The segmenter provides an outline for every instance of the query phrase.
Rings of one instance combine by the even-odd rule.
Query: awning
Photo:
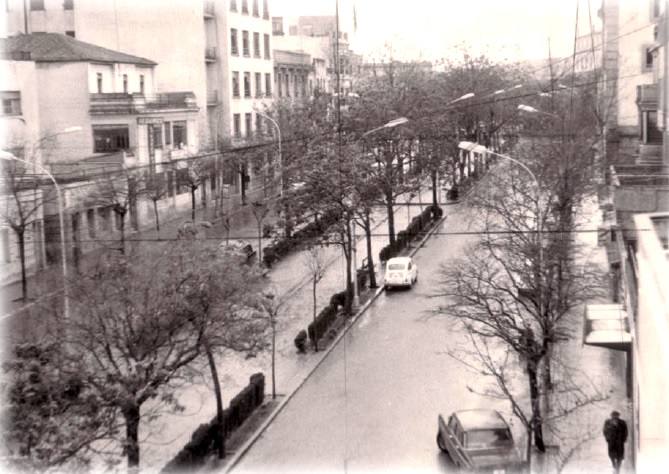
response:
[[[622,304],[591,304],[586,306],[585,311],[585,315],[583,341],[585,345],[597,346],[615,350],[626,350],[631,346],[632,338],[627,314]]]
[[[459,148],[464,150],[467,151],[478,153],[484,153],[488,151],[486,147],[478,144],[476,143],[465,141],[461,141],[458,146]]]

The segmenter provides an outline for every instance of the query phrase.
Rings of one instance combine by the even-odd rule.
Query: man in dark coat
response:
[[[613,411],[610,418],[605,421],[603,429],[603,434],[606,440],[608,447],[608,454],[614,468],[614,472],[618,473],[623,459],[624,459],[624,445],[627,439],[628,433],[626,422],[620,418],[620,413],[616,411]]]

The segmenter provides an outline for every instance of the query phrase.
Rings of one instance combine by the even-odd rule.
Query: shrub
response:
[[[357,270],[357,279],[358,287],[359,291],[363,289],[367,286],[368,274],[368,270],[366,267]]]
[[[329,305],[322,310],[316,318],[316,320],[309,324],[307,331],[310,340],[314,343],[324,335],[327,330],[335,320],[337,315],[337,307]]]
[[[301,330],[297,335],[294,340],[294,343],[299,353],[303,353],[307,350],[306,349],[307,334],[305,330]]]
[[[443,215],[443,210],[440,206],[436,205],[432,205],[430,208],[433,220],[436,220],[440,219]]]
[[[346,295],[346,290],[333,294],[332,296],[329,303],[331,307],[332,306],[336,308],[340,307],[344,307],[345,303]]]

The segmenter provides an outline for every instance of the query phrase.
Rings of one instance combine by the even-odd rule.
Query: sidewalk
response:
[[[551,452],[544,473],[560,472],[556,469],[562,463],[562,473],[577,474],[612,473],[612,468],[607,452],[607,446],[602,434],[603,424],[613,410],[617,410],[627,422],[630,435],[626,444],[626,453],[621,472],[632,473],[632,436],[633,430],[631,402],[626,396],[625,372],[626,364],[625,353],[582,344],[584,317],[584,307],[569,315],[567,324],[572,330],[570,340],[556,345],[555,358],[559,365],[554,371],[554,377],[569,383],[567,372],[571,374],[573,382],[583,391],[576,395],[582,399],[596,394],[606,397],[604,401],[588,405],[568,417],[557,420],[560,432],[547,429],[547,445],[560,445],[559,452]],[[597,232],[576,232],[575,237],[576,244],[582,246],[583,254],[577,259],[577,263],[594,267],[605,275],[609,269],[605,248],[597,246]],[[602,220],[596,197],[584,204],[582,211],[577,217],[578,229],[596,229]]]

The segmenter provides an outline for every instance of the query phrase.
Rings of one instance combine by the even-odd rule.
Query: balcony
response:
[[[658,89],[657,84],[647,84],[643,85],[637,85],[637,96],[636,103],[641,110],[657,110],[658,106]]]
[[[615,222],[619,226],[624,230],[625,239],[635,239],[634,234],[629,230],[634,228],[632,220],[633,215],[639,213],[648,213],[669,211],[669,166],[665,165],[617,165],[611,168],[610,193]]]
[[[218,56],[216,47],[209,47],[205,48],[205,60],[208,62],[214,62],[216,61]]]
[[[157,112],[167,110],[179,110],[198,111],[196,99],[194,93],[190,92],[173,92],[153,95],[114,93],[94,93],[90,94],[90,107],[89,111],[91,115],[132,115]]]
[[[213,0],[205,0],[204,5],[204,10],[203,14],[205,18],[211,18],[215,17],[215,1]]]

